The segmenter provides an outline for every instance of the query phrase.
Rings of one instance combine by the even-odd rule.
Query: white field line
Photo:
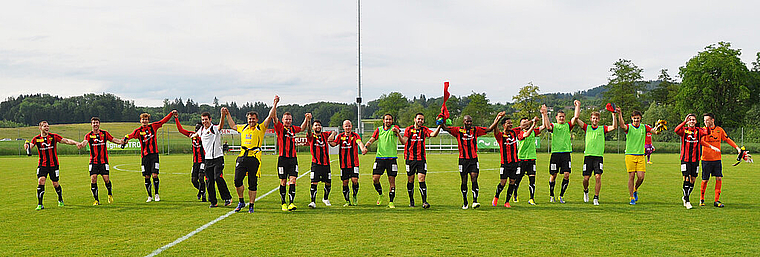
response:
[[[155,256],[159,254],[165,250],[174,246],[175,245],[180,243],[198,233],[204,230],[214,224],[226,218],[235,213],[235,211],[233,210],[205,224],[191,232],[179,238],[174,241],[159,248],[154,251],[145,257],[150,257]],[[270,191],[256,198],[255,201],[259,201],[261,199],[278,190],[279,190],[279,186]],[[299,179],[307,174],[308,174],[312,171],[310,170],[303,173],[296,178]]]

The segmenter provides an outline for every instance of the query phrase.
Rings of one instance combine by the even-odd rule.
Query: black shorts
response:
[[[152,174],[159,174],[159,158],[157,153],[152,153],[142,157],[142,175],[144,176],[148,176]]]
[[[559,172],[566,173],[564,172],[571,173],[571,160],[570,153],[552,153],[550,159],[549,173],[552,175]]]
[[[685,177],[689,176],[693,177],[697,177],[698,175],[699,162],[685,162],[681,161],[681,167],[682,175]]]
[[[359,167],[355,167],[351,168],[341,168],[341,180],[348,180],[351,178],[358,178],[359,176]]]
[[[702,179],[705,180],[709,180],[710,176],[719,177],[723,177],[722,170],[722,165],[720,160],[716,161],[702,161]]]
[[[200,177],[204,175],[205,164],[203,163],[193,163],[193,166],[191,172],[191,177],[196,178]]]
[[[46,177],[49,175],[51,181],[55,182],[59,181],[59,166],[48,167],[44,167],[38,166],[37,171],[37,177]]]
[[[223,178],[224,162],[224,158],[222,157],[217,157],[219,158],[212,159],[208,159],[204,160],[205,166],[204,172],[207,179],[211,180],[212,179],[216,180],[218,178]]]
[[[106,162],[106,164],[90,164],[89,167],[89,172],[91,176],[94,175],[109,175],[109,166]]]
[[[422,174],[426,174],[427,172],[427,165],[425,160],[420,161],[410,160],[406,160],[405,162],[406,166],[407,176],[412,176],[416,174],[417,173]]]
[[[260,163],[258,159],[254,157],[247,157],[241,156],[236,159],[235,173],[234,184],[236,188],[243,186],[243,181],[247,174],[248,176],[248,189],[251,191],[257,191],[257,182],[259,174]]]
[[[500,169],[500,179],[516,179],[522,173],[520,169],[520,166],[518,162],[511,162],[513,163],[501,164]]]
[[[331,179],[330,166],[328,165],[320,165],[312,162],[311,167],[311,175],[310,173],[311,181],[312,183],[317,182],[331,183]]]
[[[532,159],[528,160],[520,160],[519,163],[520,172],[523,174],[518,174],[518,177],[521,176],[525,175],[534,176],[536,175],[536,161],[535,159]]]
[[[280,156],[278,159],[278,175],[279,179],[287,179],[290,177],[297,177],[299,172],[298,169],[298,162],[296,157],[284,157]]]
[[[477,158],[468,159],[464,159],[460,158],[459,161],[459,170],[460,174],[463,173],[479,173],[479,163]]]
[[[603,157],[599,156],[585,156],[584,159],[583,170],[582,172],[583,176],[591,176],[593,172],[593,174],[603,174]]]
[[[386,170],[388,175],[389,176],[393,176],[393,177],[397,176],[398,169],[397,165],[397,161],[396,157],[391,159],[376,159],[373,168],[373,175],[383,175]]]

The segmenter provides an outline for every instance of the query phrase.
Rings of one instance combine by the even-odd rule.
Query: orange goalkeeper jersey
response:
[[[703,128],[707,132],[706,136],[703,136],[701,141],[702,147],[702,161],[716,161],[721,160],[721,153],[715,151],[708,146],[711,145],[715,147],[720,149],[721,141],[725,141],[730,145],[735,148],[738,146],[729,138],[724,130],[721,127],[715,126],[711,128],[707,127]]]

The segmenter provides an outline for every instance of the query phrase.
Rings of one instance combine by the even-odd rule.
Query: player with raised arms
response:
[[[107,189],[108,194],[107,203],[113,203],[112,184],[109,175],[109,164],[107,146],[106,141],[110,141],[117,144],[123,144],[123,140],[113,137],[109,132],[100,129],[100,119],[97,117],[91,117],[91,124],[92,130],[84,136],[84,140],[76,145],[81,149],[86,144],[88,144],[90,149],[90,155],[89,170],[91,181],[91,191],[95,201],[94,201],[93,205],[100,205],[98,191],[97,180],[97,176],[101,175]]]
[[[141,146],[141,168],[145,186],[148,196],[146,202],[150,202],[151,200],[160,201],[159,194],[159,161],[157,139],[158,130],[173,116],[178,112],[174,110],[162,119],[156,122],[150,123],[150,114],[146,113],[142,113],[140,116],[140,120],[141,126],[136,129],[124,138],[122,146],[128,143],[129,139],[138,139]],[[151,191],[151,176],[153,180],[153,186],[155,190],[155,198]]]
[[[248,191],[249,201],[248,205],[249,213],[254,213],[254,207],[257,191],[258,180],[261,174],[262,143],[267,128],[276,115],[276,107],[279,101],[279,96],[275,96],[272,107],[267,117],[259,124],[259,112],[251,111],[246,114],[247,122],[245,126],[238,126],[234,121],[230,115],[227,115],[228,126],[232,129],[238,131],[241,135],[241,151],[236,160],[234,181],[239,201],[235,211],[238,212],[245,206],[243,181],[246,175],[248,176]]]
[[[329,142],[331,146],[339,146],[339,158],[341,173],[342,187],[342,191],[345,201],[344,207],[346,206],[357,205],[357,197],[359,186],[358,178],[359,174],[359,164],[357,147],[361,149],[362,154],[366,154],[368,150],[361,141],[361,137],[356,133],[352,131],[352,124],[350,120],[344,120],[342,126],[344,130],[341,134],[335,137],[334,140]],[[351,189],[353,198],[349,198],[349,188],[348,183],[350,179],[352,183]]]
[[[313,125],[307,128],[307,142],[310,147],[310,151],[312,156],[311,171],[311,182],[310,191],[311,201],[308,206],[311,208],[316,208],[316,203],[315,203],[318,185],[319,181],[324,183],[324,193],[322,201],[326,206],[332,206],[329,200],[329,196],[331,189],[331,180],[329,150],[329,142],[334,141],[337,132],[335,131],[327,132],[322,130],[322,124],[320,120],[314,120]],[[311,113],[306,113],[309,120],[312,118]]]
[[[680,156],[681,166],[681,170],[683,177],[683,183],[682,188],[683,194],[682,198],[683,204],[686,209],[691,209],[690,195],[694,188],[694,184],[698,175],[699,161],[701,158],[701,140],[706,135],[706,131],[697,127],[697,116],[691,113],[686,115],[684,121],[674,128],[674,132],[681,137]]]
[[[569,184],[569,176],[571,172],[571,154],[572,150],[571,137],[571,131],[575,125],[565,122],[566,116],[563,110],[558,110],[555,118],[557,123],[551,123],[546,108],[542,105],[542,115],[544,125],[552,135],[550,147],[551,151],[549,171],[550,175],[549,181],[550,197],[550,202],[555,202],[554,190],[556,182],[556,178],[559,172],[563,173],[563,177],[559,199],[559,203],[565,203],[563,197]]]
[[[510,208],[511,206],[509,202],[515,189],[515,185],[517,177],[522,176],[523,172],[519,166],[518,151],[518,141],[532,132],[530,131],[523,132],[520,127],[513,128],[513,123],[511,118],[507,117],[502,120],[502,130],[498,130],[493,134],[500,148],[500,160],[501,164],[500,169],[500,182],[497,186],[496,192],[492,204],[494,207],[498,205],[499,196],[505,187],[508,180],[509,184],[507,191],[507,197],[504,206]]]
[[[410,201],[409,207],[415,207],[414,194],[414,179],[416,174],[419,185],[420,194],[423,202],[422,206],[425,210],[431,206],[427,201],[427,188],[425,180],[427,172],[426,153],[425,145],[426,138],[432,137],[436,137],[440,132],[442,125],[438,126],[435,131],[431,130],[423,125],[425,120],[424,114],[417,113],[414,120],[414,124],[406,128],[403,135],[400,138],[402,144],[404,144],[404,155],[408,179],[407,184],[407,189]]]
[[[297,208],[294,202],[296,190],[296,181],[298,174],[298,164],[296,152],[295,135],[302,130],[306,130],[309,121],[306,117],[300,127],[292,126],[293,118],[291,112],[285,112],[282,117],[282,121],[275,119],[274,130],[277,136],[278,162],[278,177],[280,180],[280,185],[279,190],[281,198],[282,207],[282,211],[293,211]],[[286,194],[288,197],[290,204],[286,204]],[[274,106],[275,116],[276,118],[276,106]],[[286,185],[290,186],[286,192]]]
[[[378,146],[375,160],[373,168],[373,184],[378,194],[376,205],[381,205],[383,196],[382,187],[379,180],[383,173],[387,172],[390,190],[389,191],[389,208],[395,208],[394,200],[395,198],[395,180],[398,171],[397,160],[397,148],[396,139],[401,140],[400,128],[394,124],[394,117],[390,114],[383,115],[383,125],[375,129],[374,133],[365,145],[366,149],[377,140]]]
[[[204,157],[205,153],[200,137],[190,137],[192,135],[200,130],[203,125],[200,122],[196,124],[194,131],[185,130],[179,122],[177,114],[175,117],[175,123],[179,132],[184,135],[190,138],[193,155],[193,165],[191,171],[191,182],[198,191],[197,195],[197,199],[206,202],[206,197],[205,190],[206,190]]]
[[[645,145],[645,139],[647,131],[656,134],[660,134],[658,130],[654,129],[648,125],[641,123],[642,113],[637,110],[633,110],[631,117],[632,123],[625,124],[622,114],[621,108],[616,108],[619,122],[618,126],[625,132],[626,136],[625,162],[628,175],[629,203],[634,206],[638,200],[638,190],[644,179],[646,170]]]
[[[472,208],[478,208],[480,204],[477,199],[479,192],[479,188],[477,179],[479,174],[479,164],[477,154],[477,137],[482,136],[495,129],[500,119],[505,116],[505,112],[499,112],[492,124],[487,128],[485,127],[473,126],[473,121],[470,115],[463,116],[463,127],[449,127],[445,126],[442,128],[457,139],[459,154],[459,168],[461,183],[460,187],[463,199],[463,204],[462,209],[468,209],[467,190],[467,178],[469,174],[472,186],[473,198]]]
[[[218,206],[215,184],[219,191],[221,198],[224,202],[224,206],[229,206],[231,203],[231,195],[227,186],[226,182],[223,177],[224,163],[224,154],[221,143],[223,123],[226,115],[230,115],[226,107],[222,107],[219,125],[213,125],[210,113],[204,111],[201,116],[202,127],[189,137],[200,137],[205,154],[204,158],[205,176],[208,180],[206,184],[208,197],[210,204],[209,208],[214,208]]]
[[[80,147],[76,141],[61,137],[60,135],[49,132],[49,125],[47,121],[40,121],[39,126],[40,134],[33,137],[30,143],[24,143],[25,149],[29,150],[33,147],[37,147],[39,159],[38,163],[37,172],[38,183],[37,192],[38,204],[35,210],[40,210],[44,209],[43,202],[43,198],[45,191],[45,187],[46,179],[48,175],[58,196],[58,206],[63,208],[64,204],[62,194],[62,188],[59,182],[59,163],[57,153],[57,143],[62,143],[72,145],[76,145]]]
[[[536,150],[536,137],[540,135],[541,131],[545,129],[545,125],[539,125],[540,118],[535,117],[531,120],[526,117],[520,119],[520,126],[522,137],[518,137],[518,157],[519,161],[518,165],[521,172],[517,176],[515,181],[513,193],[515,202],[517,202],[517,194],[520,183],[524,176],[527,175],[529,179],[529,189],[530,195],[529,204],[536,205],[534,197],[535,197],[535,191],[536,161],[537,157]]]
[[[614,130],[617,126],[617,121],[616,116],[613,112],[612,117],[612,126],[598,125],[602,115],[597,111],[592,112],[590,117],[591,125],[587,124],[580,119],[580,101],[576,100],[574,102],[575,107],[574,116],[571,120],[571,124],[578,125],[586,132],[585,137],[585,145],[583,171],[584,202],[589,202],[589,180],[592,173],[594,174],[596,183],[593,201],[593,205],[599,205],[599,197],[601,186],[601,177],[603,173],[603,157],[605,146],[605,135]]]

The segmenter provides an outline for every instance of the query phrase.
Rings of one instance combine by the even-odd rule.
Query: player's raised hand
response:
[[[275,95],[274,100],[274,101],[275,106],[278,102],[279,104],[280,99],[281,98],[277,95]]]
[[[616,107],[615,109],[617,113],[621,113],[622,115],[621,108],[620,107]]]
[[[534,123],[538,123],[540,120],[540,118],[536,116],[534,116],[533,121]]]
[[[502,111],[497,114],[498,117],[502,117],[506,116],[506,112],[504,111]]]
[[[543,114],[546,114],[547,112],[547,107],[544,103],[540,108],[540,112]]]
[[[393,126],[392,130],[395,134],[399,134],[400,132],[400,130],[398,126]]]
[[[574,100],[574,106],[580,106],[580,104],[581,104],[579,100]]]
[[[176,110],[172,110],[171,113],[173,116],[177,117],[178,115],[178,111]]]
[[[311,120],[312,116],[312,114],[310,113],[305,113],[305,117],[307,120]]]

